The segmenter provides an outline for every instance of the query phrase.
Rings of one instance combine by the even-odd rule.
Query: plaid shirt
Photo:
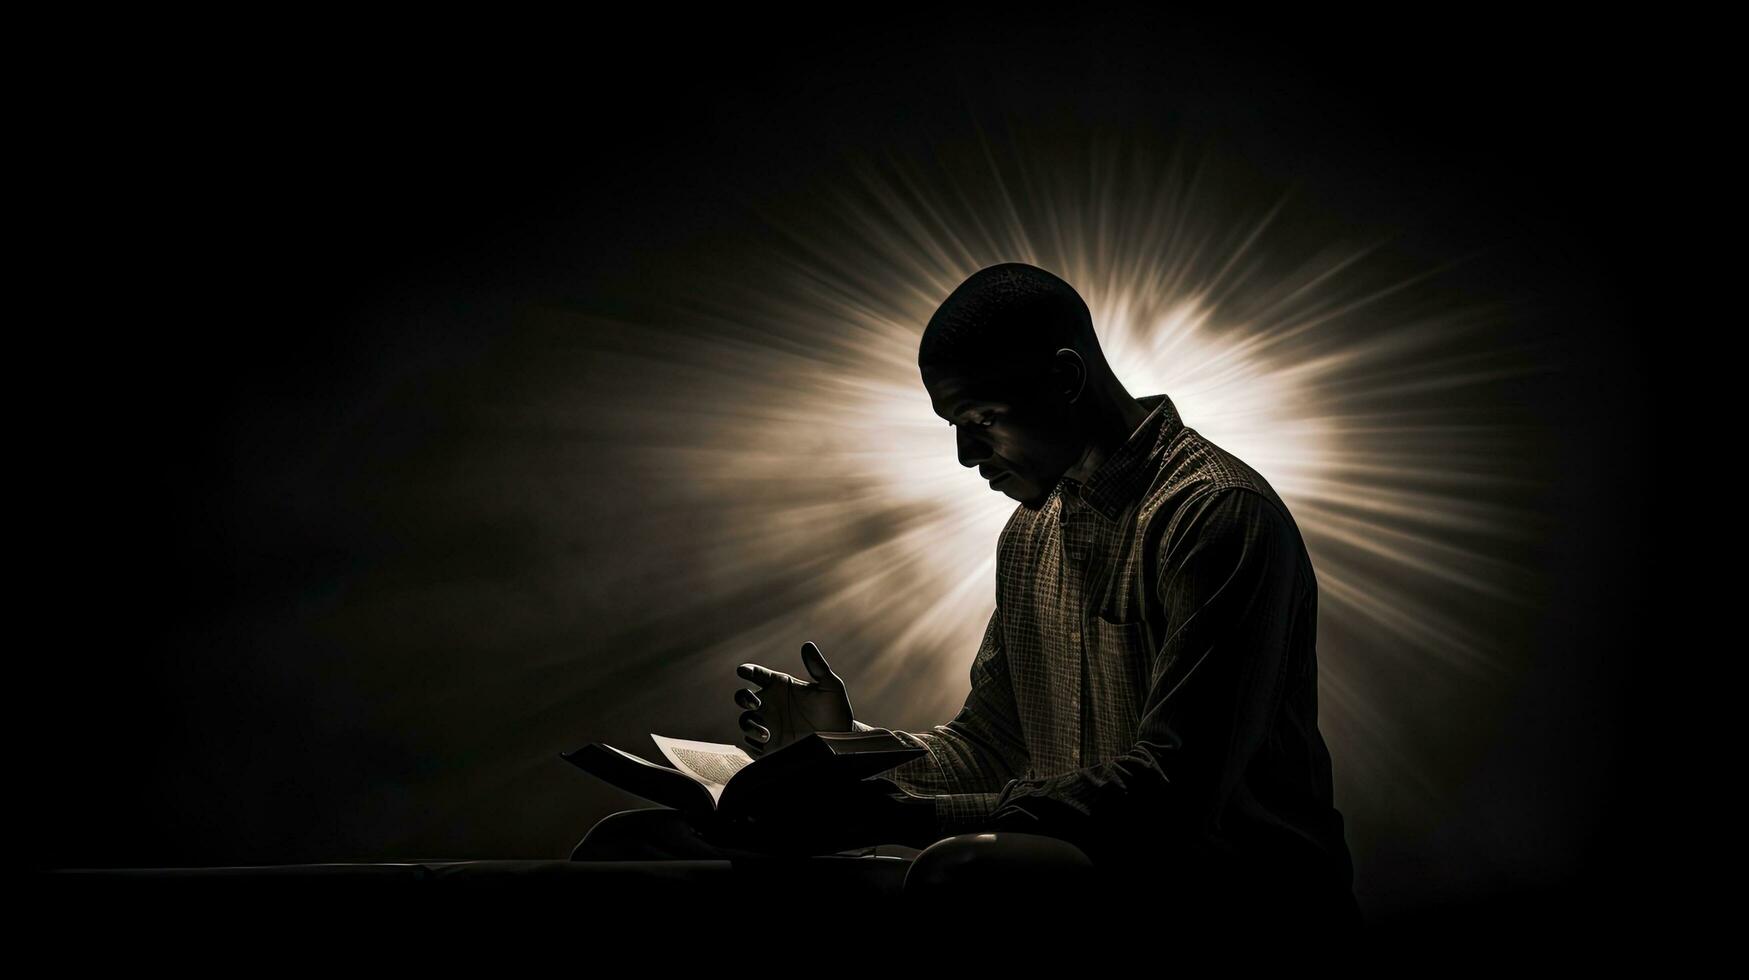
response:
[[[1332,803],[1331,761],[1316,722],[1316,583],[1308,554],[1289,511],[1261,475],[1184,424],[1164,394],[1137,399],[1154,411],[1083,484],[1064,476],[1038,511],[1018,505],[999,538],[995,608],[970,669],[971,692],[957,717],[928,731],[901,734],[929,752],[884,774],[912,793],[934,797],[940,835],[1005,829],[1047,834],[1081,845],[1097,862],[1110,853],[1129,863],[1150,855],[1211,855],[1298,869],[1347,890],[1353,878],[1340,815]]]

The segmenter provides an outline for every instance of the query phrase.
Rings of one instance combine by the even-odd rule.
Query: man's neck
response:
[[[1150,410],[1135,399],[1120,385],[1115,385],[1112,389],[1105,392],[1091,405],[1090,432],[1087,444],[1079,458],[1064,475],[1084,484],[1100,467],[1109,456],[1125,443],[1150,414]]]

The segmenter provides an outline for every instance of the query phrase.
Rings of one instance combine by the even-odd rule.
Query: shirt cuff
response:
[[[898,730],[884,729],[877,726],[868,725],[853,719],[851,731],[857,732],[888,731],[906,745],[929,752],[929,747],[925,741],[910,733]]]
[[[893,734],[907,745],[924,750],[926,752],[930,751],[928,744],[914,734],[895,730]]]
[[[943,838],[962,834],[992,831],[993,827],[992,815],[1001,794],[997,792],[942,794],[934,796],[937,830]]]

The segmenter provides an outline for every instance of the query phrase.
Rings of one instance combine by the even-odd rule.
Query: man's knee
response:
[[[904,880],[904,892],[922,897],[961,899],[967,898],[998,899],[1020,896],[1048,897],[1084,891],[1094,880],[1093,864],[1083,851],[1064,840],[1033,834],[1004,832],[957,835],[934,843],[916,856]]]
[[[570,860],[587,860],[617,857],[625,853],[635,853],[670,840],[683,829],[684,817],[679,811],[669,808],[640,808],[614,812],[598,820],[572,850]]]

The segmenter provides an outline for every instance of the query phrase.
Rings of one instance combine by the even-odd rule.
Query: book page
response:
[[[713,802],[719,802],[724,788],[732,776],[754,760],[749,754],[736,745],[678,739],[652,734],[652,738],[662,753],[676,768],[703,783],[711,794]]]

